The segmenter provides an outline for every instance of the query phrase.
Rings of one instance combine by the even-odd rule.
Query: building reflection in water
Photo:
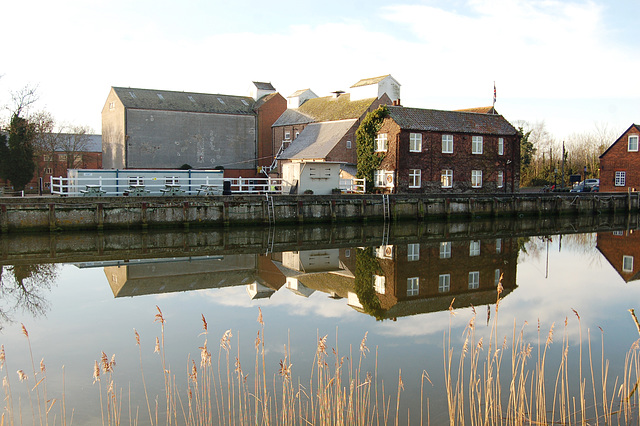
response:
[[[634,259],[640,259],[640,232],[632,230],[624,231],[623,230],[610,232],[598,232],[596,247],[625,282],[635,281],[640,279],[640,263]]]
[[[502,298],[515,289],[518,252],[518,240],[514,238],[499,238],[463,240],[459,238],[448,241],[398,244],[374,247],[334,248],[264,254],[241,254],[184,258],[120,262],[104,265],[104,271],[115,297],[121,297],[236,286],[245,286],[249,297],[253,299],[267,298],[279,291],[290,291],[299,296],[307,298],[316,292],[322,292],[335,299],[342,299],[354,309],[381,319],[392,319],[448,309],[453,299],[455,308],[496,303],[498,281],[502,280]]]

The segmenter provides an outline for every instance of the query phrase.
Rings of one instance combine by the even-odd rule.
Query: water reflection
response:
[[[580,232],[597,231],[597,248],[626,282],[640,278],[640,265],[633,260],[640,255],[640,237],[632,230],[637,228],[638,218],[625,215],[620,217],[543,218],[513,221],[478,221],[468,222],[383,224],[293,228],[207,230],[195,232],[167,231],[152,233],[130,233],[3,236],[3,265],[0,289],[2,323],[10,322],[14,312],[21,310],[37,316],[47,313],[47,292],[56,282],[60,262],[71,263],[80,268],[103,268],[106,280],[116,298],[243,286],[246,290],[242,297],[258,301],[285,290],[305,299],[318,291],[359,312],[384,320],[458,308],[496,303],[496,286],[501,282],[504,298],[517,289],[517,260],[521,250],[533,257],[547,255],[552,234],[572,234],[572,244],[582,244],[588,252],[594,244]]]

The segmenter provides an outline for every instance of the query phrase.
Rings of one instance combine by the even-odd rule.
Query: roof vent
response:
[[[339,90],[336,91],[330,93],[332,93],[334,98],[338,98],[338,97],[346,92]]]
[[[220,103],[224,105],[225,103],[222,99],[218,97],[217,99]]]
[[[158,93],[157,94],[157,95],[160,100],[164,100],[164,98],[162,94]]]

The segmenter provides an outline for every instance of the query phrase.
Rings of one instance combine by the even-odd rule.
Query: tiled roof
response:
[[[354,101],[350,101],[350,94],[343,94],[338,97],[330,96],[310,99],[305,102],[297,109],[289,109],[275,122],[273,126],[279,126],[315,122],[334,121],[350,119],[357,119],[364,115],[376,98],[371,98]]]
[[[501,115],[493,114],[484,114],[455,111],[446,111],[426,109],[410,108],[398,106],[388,106],[389,112],[391,118],[403,129],[409,130],[432,131],[459,133],[493,134],[500,135],[515,135],[518,131],[505,119]]]
[[[370,78],[366,78],[359,81],[350,87],[352,88],[370,85],[378,83],[388,77],[389,77],[389,74],[381,76]]]
[[[231,114],[241,114],[254,115],[253,107],[254,101],[252,97],[196,93],[133,88],[112,87],[125,107],[133,109],[143,109],[173,111]]]
[[[313,123],[308,125],[304,129],[282,154],[280,158],[285,159],[325,159],[330,152],[355,123],[356,119],[345,120],[329,122]]]

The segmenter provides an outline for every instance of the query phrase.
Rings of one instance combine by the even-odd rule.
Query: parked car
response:
[[[591,191],[591,187],[587,186],[584,185],[584,183],[580,183],[572,188],[572,189],[569,191],[573,193],[576,192],[589,192]]]
[[[591,179],[586,179],[582,182],[580,183],[582,184],[586,187],[588,187],[592,188],[595,186],[599,186],[599,179],[593,178]]]
[[[599,185],[599,184],[592,187],[591,188],[591,192],[599,192]]]

